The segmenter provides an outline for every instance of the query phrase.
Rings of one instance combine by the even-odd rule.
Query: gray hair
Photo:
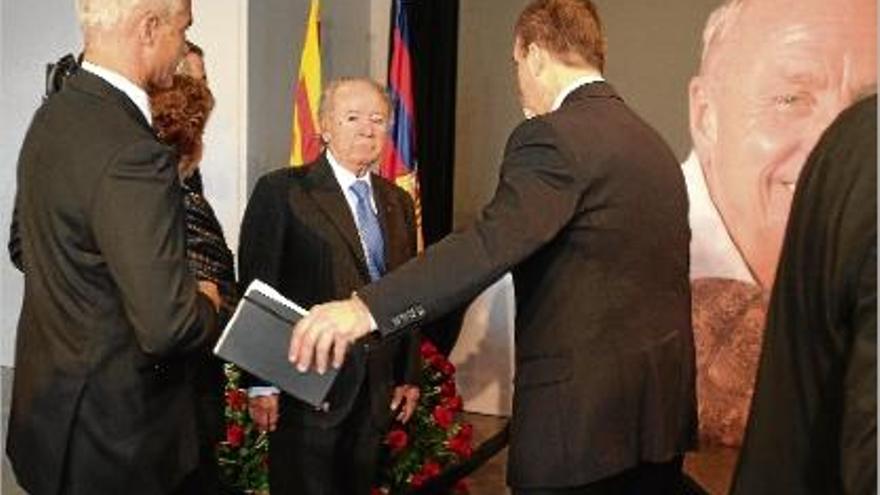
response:
[[[370,78],[358,77],[342,77],[337,79],[332,80],[323,91],[319,104],[318,113],[318,118],[319,122],[323,122],[332,108],[332,102],[336,92],[341,87],[353,83],[364,83],[372,87],[382,99],[388,111],[389,120],[391,118],[392,104],[386,88]]]
[[[703,32],[703,47],[699,74],[705,74],[714,62],[718,51],[718,47],[724,44],[739,19],[747,0],[728,0],[710,14]]]
[[[109,28],[118,24],[124,20],[138,8],[147,5],[154,5],[169,14],[174,13],[181,8],[181,0],[76,0],[76,12],[81,28],[86,29],[97,27]]]

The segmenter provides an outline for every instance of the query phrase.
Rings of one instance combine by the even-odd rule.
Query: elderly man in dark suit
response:
[[[208,282],[201,287],[211,298],[201,295],[186,266],[182,200],[174,151],[158,142],[151,128],[146,87],[168,85],[185,48],[185,31],[191,23],[190,0],[142,0],[123,4],[101,0],[82,0],[76,3],[85,39],[84,63],[37,112],[23,143],[18,167],[17,218],[20,227],[25,291],[19,324],[7,450],[20,484],[31,494],[167,494],[176,492],[198,461],[193,392],[184,376],[182,362],[187,352],[209,346],[215,337],[216,287]]]
[[[277,288],[282,294],[301,304],[310,305],[344,297],[416,255],[416,238],[413,202],[405,191],[370,171],[386,143],[390,104],[382,88],[369,79],[344,79],[332,82],[324,92],[319,114],[325,151],[313,164],[271,172],[259,180],[249,202],[242,225],[240,248],[240,273],[243,284],[258,278]],[[368,494],[372,486],[381,440],[390,425],[393,408],[403,406],[397,417],[405,422],[414,411],[419,391],[414,385],[419,377],[418,339],[412,334],[400,341],[375,346],[343,367],[324,410],[316,410],[286,394],[279,396],[277,390],[252,387],[250,409],[258,426],[274,431],[270,437],[270,485],[273,495]]]
[[[631,110],[601,76],[604,59],[604,38],[596,10],[588,0],[537,0],[526,7],[516,23],[513,53],[526,120],[513,131],[506,148],[497,191],[475,226],[446,238],[421,256],[346,300],[317,306],[294,330],[290,357],[299,367],[325,369],[332,350],[335,365],[341,363],[350,340],[376,327],[383,335],[435,318],[474,296],[508,269],[513,269],[517,296],[515,397],[512,416],[508,482],[517,494],[679,493],[681,457],[695,440],[694,351],[690,320],[687,202],[683,178],[676,160],[662,139]]]
[[[732,493],[747,495],[788,493],[809,494],[876,494],[877,480],[877,96],[873,95],[846,109],[822,136],[803,169],[797,185],[770,305],[754,399]]]

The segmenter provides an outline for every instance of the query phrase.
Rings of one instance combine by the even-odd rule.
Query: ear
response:
[[[717,141],[718,133],[717,110],[710,95],[709,84],[705,76],[695,76],[689,84],[689,124],[694,150],[704,167],[711,163],[711,152],[714,148]]]
[[[161,22],[159,17],[153,11],[147,11],[137,22],[136,28],[137,30],[138,36],[142,43],[151,46],[155,44],[158,36],[158,32]]]
[[[533,77],[538,78],[545,68],[547,55],[546,51],[534,43],[530,43],[527,48],[526,52],[525,61],[528,70]]]

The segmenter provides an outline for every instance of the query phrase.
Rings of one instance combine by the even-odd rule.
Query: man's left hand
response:
[[[337,368],[341,367],[348,347],[354,340],[368,333],[371,329],[372,319],[368,308],[356,295],[346,300],[330,302],[312,307],[308,314],[295,325],[289,351],[289,359],[301,372],[305,372],[312,364],[321,375],[326,371],[331,351],[333,352],[333,366]]]
[[[391,410],[397,410],[400,406],[400,411],[395,419],[405,424],[410,418],[415,410],[420,396],[420,390],[418,386],[412,385],[401,385],[394,388],[393,392],[393,396],[391,404]]]

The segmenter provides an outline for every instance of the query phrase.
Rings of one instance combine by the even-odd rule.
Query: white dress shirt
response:
[[[732,239],[710,196],[700,162],[693,150],[682,165],[689,201],[689,221],[692,236],[690,247],[690,278],[724,278],[738,280],[752,284],[756,283],[747,265]]]
[[[561,91],[556,97],[551,108],[551,112],[557,110],[568,95],[581,86],[605,80],[600,74],[593,75],[583,76],[574,80]]]

